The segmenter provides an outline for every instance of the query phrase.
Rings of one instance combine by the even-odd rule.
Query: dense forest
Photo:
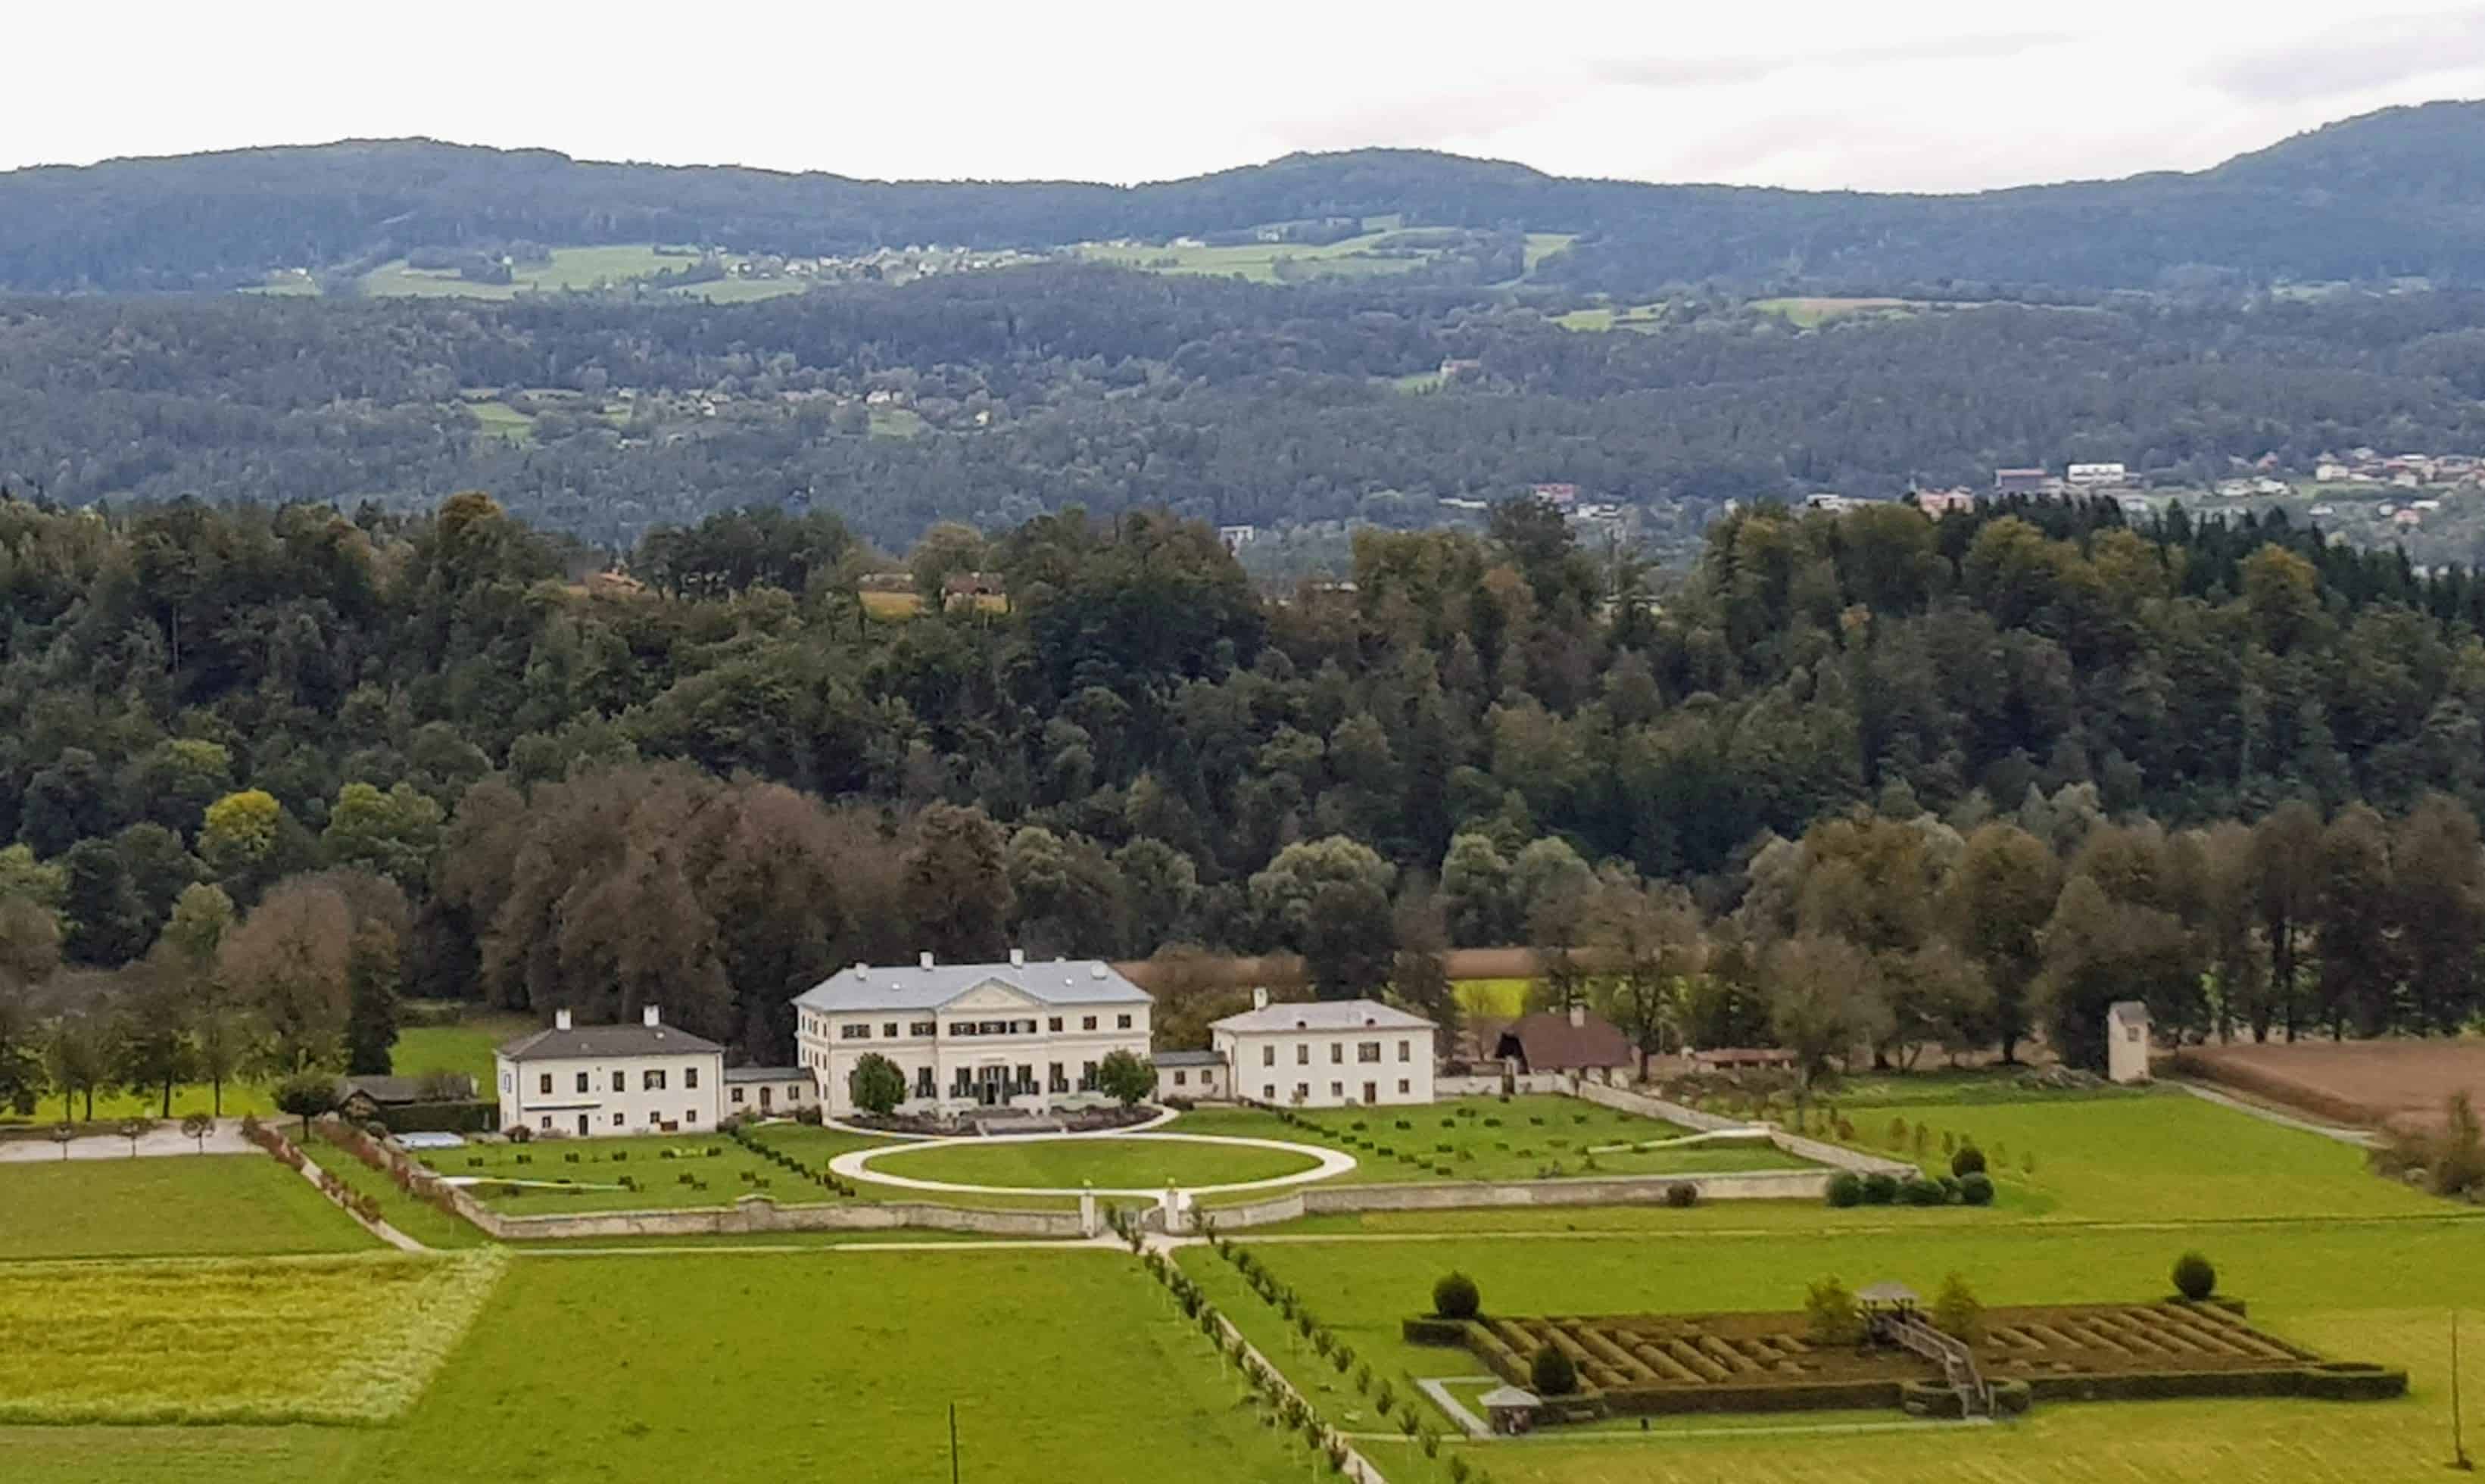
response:
[[[1340,215],[1391,215],[1414,224],[1581,233],[1544,275],[1577,288],[1647,295],[1679,283],[2163,287],[2205,282],[2366,281],[2417,275],[2450,285],[2485,283],[2485,104],[2444,102],[2362,116],[2206,170],[1938,197],[1567,179],[1516,165],[1407,150],[1301,155],[1196,178],[1127,188],[1079,183],[873,182],[828,175],[579,162],[550,151],[470,149],[417,140],[374,141],[23,170],[0,175],[0,286],[40,291],[221,289],[252,284],[272,268],[364,266],[417,251],[522,240],[557,243],[702,242],[754,253],[842,254],[911,242],[1035,248],[1130,235],[1151,240]]]
[[[513,514],[617,552],[651,531],[754,504],[837,513],[865,537],[900,548],[944,517],[997,530],[1075,504],[1101,514],[1154,508],[1221,524],[1364,523],[1404,530],[1461,520],[1442,501],[1498,501],[1549,481],[1631,508],[1644,544],[1684,563],[1724,503],[1827,489],[1889,497],[1922,482],[1987,487],[1994,467],[2102,459],[2199,487],[2264,454],[2305,472],[2328,450],[2485,450],[2485,296],[2452,291],[2226,297],[2113,296],[2078,306],[1969,305],[1800,328],[1734,297],[1675,300],[1642,331],[1576,332],[1530,302],[1479,301],[1471,289],[1378,280],[1281,286],[1045,264],[893,287],[860,283],[738,307],[560,295],[506,303],[145,297],[0,300],[0,486],[68,506],[202,499],[424,510],[461,488],[488,487]]]
[[[1207,527],[1156,512],[1045,514],[992,536],[942,526],[912,554],[921,611],[875,618],[857,598],[860,540],[833,515],[741,511],[649,535],[625,580],[567,581],[559,547],[481,494],[413,515],[180,503],[124,515],[0,503],[0,1103],[239,1071],[385,1066],[402,995],[617,1017],[648,1003],[761,1059],[787,1053],[787,997],[843,962],[998,953],[1169,954],[1165,1032],[1178,1043],[1226,1002],[1179,968],[1183,948],[1300,952],[1313,994],[1386,993],[1448,1016],[1440,955],[1451,945],[1532,942],[1552,955],[1543,997],[1593,999],[1645,1045],[1780,1040],[1821,1070],[1860,1044],[1891,1061],[2044,1038],[2071,1059],[2093,1059],[2104,1002],[2144,995],[2168,1031],[2191,1036],[2453,1028],[2477,1012],[2485,880],[2475,811],[2485,801],[2485,583],[2336,547],[2280,522],[2128,525],[2116,504],[2016,501],[1928,518],[1904,506],[1802,515],[1763,502],[1713,526],[1691,580],[1658,603],[1537,501],[1505,502],[1485,532],[1363,532],[1352,584],[1263,596]],[[1008,611],[940,601],[951,573],[1003,573]]]

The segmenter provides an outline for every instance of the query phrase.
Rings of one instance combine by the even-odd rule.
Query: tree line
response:
[[[744,511],[649,536],[621,579],[571,582],[560,545],[472,492],[418,516],[180,504],[115,516],[0,502],[0,824],[11,1086],[94,1086],[100,1058],[49,1049],[60,1027],[179,1025],[180,1045],[112,1075],[151,1087],[174,1054],[224,1072],[225,1029],[140,1007],[148,995],[229,1009],[257,1069],[381,1064],[399,996],[623,1018],[646,1003],[760,1060],[787,1053],[786,998],[841,963],[1002,952],[1142,957],[1170,945],[1303,954],[1317,994],[1394,993],[1445,1016],[1444,948],[1512,941],[1581,951],[1551,976],[1650,1036],[1805,1041],[1819,1025],[1894,1056],[2045,1037],[2083,1056],[2103,996],[2138,995],[2178,1034],[2450,1030],[2472,1015],[2473,813],[2485,797],[2485,587],[2268,520],[2130,523],[2115,504],[2012,501],[1933,518],[1895,506],[1836,515],[1758,505],[1719,522],[1682,582],[1585,551],[1549,506],[1507,503],[1484,532],[1363,532],[1351,584],[1259,591],[1207,527],[1158,513],[1047,515],[997,533],[943,527],[915,552],[919,614],[874,618],[855,587],[873,558],[833,516]],[[939,600],[959,569],[997,574],[1006,611]]]

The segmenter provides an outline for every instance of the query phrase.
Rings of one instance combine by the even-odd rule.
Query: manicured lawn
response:
[[[806,1183],[721,1134],[698,1136],[538,1140],[524,1144],[472,1144],[459,1148],[418,1152],[418,1158],[447,1178],[478,1178],[470,1192],[491,1208],[514,1216],[729,1205],[744,1194],[767,1194],[782,1204],[815,1203],[834,1198],[826,1189]],[[502,1181],[535,1181],[549,1184],[506,1186]]]
[[[2030,1068],[1989,1066],[1965,1068],[1931,1067],[1911,1072],[1865,1073],[1841,1080],[1830,1096],[1840,1107],[1908,1108],[2016,1103],[2042,1104],[2099,1099],[2126,1099],[2163,1095],[2164,1091],[2108,1084],[2085,1088],[2033,1087],[2029,1082],[2037,1075]]]
[[[1296,1124],[1258,1110],[1207,1110],[1185,1114],[1168,1131],[1275,1139],[1338,1148],[1358,1158],[1357,1168],[1337,1178],[1345,1183],[1410,1183],[1449,1179],[1498,1180],[1598,1174],[1653,1174],[1801,1168],[1807,1165],[1767,1145],[1733,1144],[1588,1154],[1591,1147],[1679,1139],[1692,1131],[1558,1095],[1523,1095],[1509,1099],[1468,1099],[1417,1108],[1366,1108],[1309,1111]]]
[[[337,1258],[14,1264],[0,1268],[0,1353],[43,1363],[13,1366],[11,1384],[0,1395],[0,1420],[18,1422],[369,1422],[396,1416],[410,1405],[489,1296],[505,1264],[498,1251],[449,1259],[390,1254]]]
[[[1278,1150],[1150,1140],[1143,1136],[1128,1139],[1008,1140],[896,1153],[875,1160],[872,1171],[955,1183],[1075,1190],[1082,1184],[1123,1189],[1156,1189],[1169,1183],[1187,1186],[1242,1183],[1297,1173],[1317,1167],[1317,1158]]]
[[[297,1174],[264,1155],[254,1153],[0,1164],[0,1259],[339,1252],[373,1248],[374,1240]]]
[[[2176,1220],[2417,1214],[2444,1209],[2434,1198],[2368,1173],[2360,1149],[2278,1126],[2169,1089],[2146,1096],[1942,1108],[1841,1106],[1841,1113],[1856,1127],[1860,1146],[1890,1154],[1889,1126],[1893,1119],[1925,1123],[1931,1135],[1923,1164],[1942,1167],[1941,1133],[1973,1140],[1987,1152],[2007,1194],[2016,1190],[2051,1202],[2052,1214],[2063,1220]],[[1911,1140],[1901,1158],[1917,1159]]]
[[[947,1407],[955,1402],[965,1479],[1201,1479],[1248,1484],[1308,1477],[1308,1470],[1238,1404],[1242,1388],[1125,1253],[1093,1250],[523,1259],[513,1266],[499,1301],[404,1424],[374,1433],[354,1476],[368,1484],[429,1484],[442,1478],[557,1481],[833,1478],[840,1484],[917,1484],[948,1477]]]
[[[364,1165],[348,1151],[314,1137],[304,1152],[323,1170],[334,1174],[356,1192],[370,1195],[379,1202],[381,1219],[411,1238],[434,1249],[453,1250],[486,1245],[491,1239],[473,1223],[442,1211],[398,1190],[390,1177]]]

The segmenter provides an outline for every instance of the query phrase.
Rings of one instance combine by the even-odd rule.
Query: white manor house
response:
[[[1015,949],[1006,963],[941,965],[927,952],[912,967],[849,967],[796,998],[798,1059],[817,1082],[821,1101],[831,1117],[856,1113],[848,1080],[862,1056],[877,1053],[900,1068],[909,1088],[900,1113],[952,1114],[982,1107],[1034,1110],[1103,1100],[1096,1090],[1097,1068],[1114,1051],[1126,1051],[1144,1061],[1150,1058],[1152,999],[1144,990],[1102,961],[1031,961]]]
[[[575,1026],[569,1009],[558,1010],[553,1026],[513,1039],[496,1050],[498,1126],[505,1131],[521,1128],[533,1135],[588,1138],[706,1131],[735,1113],[791,1113],[817,1101],[808,1073],[790,1067],[724,1067],[722,1045],[663,1023],[659,1007],[648,1005],[638,1024]]]

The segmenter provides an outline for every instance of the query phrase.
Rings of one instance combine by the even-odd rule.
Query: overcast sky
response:
[[[1071,178],[1126,181],[1181,176],[1303,151],[1403,144],[1508,158],[1565,174],[1826,187],[1945,190],[2207,165],[2324,122],[2396,102],[2485,96],[2485,3],[2374,0],[2385,14],[2362,18],[2337,0],[2086,0],[2082,3],[1691,4],[1689,0],[1498,0],[1493,4],[1263,0],[1215,6],[833,0],[828,4],[285,7],[140,0],[140,4],[12,6],[0,167],[362,136],[426,135],[470,143],[552,147],[582,157],[735,163],[888,178]]]

